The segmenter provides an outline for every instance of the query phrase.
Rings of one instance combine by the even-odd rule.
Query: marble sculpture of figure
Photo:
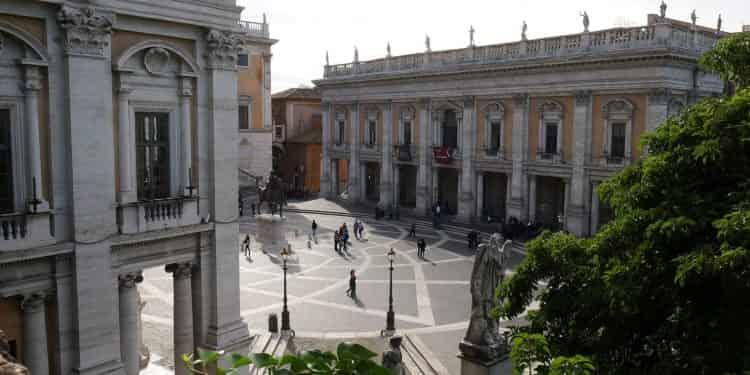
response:
[[[15,362],[15,358],[10,354],[10,347],[6,336],[4,332],[0,329],[0,375],[30,375],[29,370],[25,367]]]
[[[425,42],[426,51],[431,51],[430,43],[430,39],[429,35],[426,35]]]
[[[691,17],[692,25],[695,26],[696,24],[697,18],[696,11],[694,8],[693,11],[691,13]]]
[[[402,353],[400,348],[402,340],[402,336],[397,335],[393,336],[389,339],[389,346],[387,350],[383,352],[382,359],[382,366],[390,370],[392,374],[397,375],[404,375],[403,364],[403,360]]]
[[[663,1],[662,0],[660,7],[660,13],[661,19],[664,19],[666,16],[667,4]]]
[[[581,15],[583,18],[584,32],[588,32],[589,30],[589,26],[590,22],[589,17],[586,11],[584,11]]]
[[[494,233],[488,242],[481,244],[473,266],[470,288],[472,299],[472,307],[469,326],[465,336],[459,347],[462,353],[466,356],[483,360],[490,360],[499,358],[509,350],[506,340],[499,332],[499,321],[492,316],[493,309],[498,305],[495,296],[495,290],[503,279],[512,241],[508,240],[504,241],[500,233]]]
[[[522,40],[526,40],[527,38],[526,31],[527,33],[527,25],[525,20],[524,19],[522,26]]]

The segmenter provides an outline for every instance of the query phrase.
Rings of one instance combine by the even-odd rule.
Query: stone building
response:
[[[3,0],[0,4],[0,241],[0,328],[8,334],[14,354],[36,375],[59,374],[137,374],[139,367],[139,296],[136,287],[145,268],[164,266],[174,283],[174,343],[176,358],[198,346],[220,350],[238,348],[249,340],[248,328],[240,315],[237,246],[237,201],[226,197],[237,196],[238,120],[238,54],[264,55],[263,71],[267,71],[269,36],[267,23],[239,22],[241,9],[234,0],[70,1]],[[182,366],[176,366],[178,375],[186,372]]]
[[[320,106],[320,95],[317,89],[307,88],[292,88],[272,95],[274,139],[275,168],[289,186],[293,195],[302,191],[319,192],[322,131],[322,124]]]
[[[475,46],[472,27],[466,48],[432,52],[428,36],[424,52],[404,55],[359,62],[356,50],[354,62],[325,66],[324,77],[316,82],[323,98],[323,164],[320,193],[330,197],[338,184],[334,167],[345,161],[350,169],[349,198],[355,200],[370,200],[386,205],[395,203],[424,215],[438,201],[446,212],[464,219],[513,217],[549,224],[561,218],[569,231],[581,235],[593,234],[609,213],[594,193],[597,184],[644,154],[639,145],[641,136],[701,97],[721,94],[723,84],[717,76],[700,71],[695,61],[724,34],[716,30],[672,19],[663,15],[649,15],[644,26],[588,31],[588,15],[584,19],[582,33],[537,39],[527,39],[527,25],[523,23],[520,42]]]

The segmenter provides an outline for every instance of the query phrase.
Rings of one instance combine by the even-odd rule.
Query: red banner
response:
[[[448,164],[452,162],[455,153],[455,149],[448,147],[434,147],[433,150],[434,158],[436,162],[444,164]]]

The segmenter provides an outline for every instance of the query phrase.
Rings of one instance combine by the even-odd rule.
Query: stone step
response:
[[[279,334],[265,333],[255,337],[250,346],[249,353],[266,353],[278,358],[285,354],[288,342],[288,338],[284,337]],[[248,375],[259,375],[264,373],[262,370],[257,368],[251,364],[248,369]]]
[[[402,351],[402,357],[405,369],[411,375],[451,375],[448,371],[437,358],[418,337],[413,337],[409,335],[403,335],[403,339],[401,347]]]

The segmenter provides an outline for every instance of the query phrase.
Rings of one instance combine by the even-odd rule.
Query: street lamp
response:
[[[283,264],[283,302],[282,319],[282,323],[281,332],[287,332],[291,330],[290,325],[289,312],[287,306],[287,260],[289,256],[289,253],[286,248],[282,248],[282,250],[280,254],[282,258]]]
[[[394,271],[393,262],[395,257],[395,253],[393,248],[391,248],[387,255],[390,263],[389,268],[389,309],[387,313],[387,317],[386,328],[384,334],[391,333],[395,331],[395,314],[393,308],[393,269]]]

